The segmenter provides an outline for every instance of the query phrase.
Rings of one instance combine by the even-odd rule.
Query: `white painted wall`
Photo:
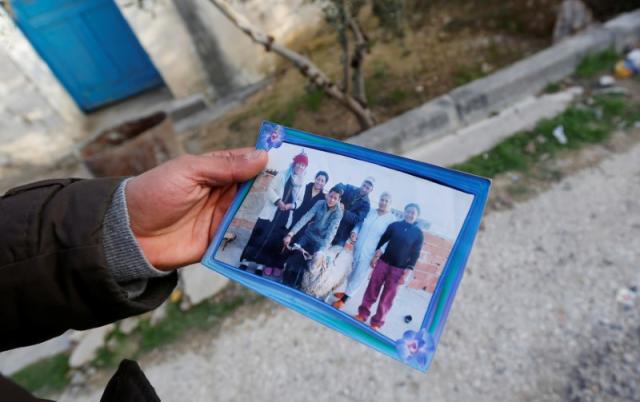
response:
[[[117,0],[118,6],[143,47],[148,54],[174,96],[179,99],[187,96],[205,91],[208,86],[207,79],[195,48],[181,18],[177,12],[172,0],[156,0],[145,2],[142,9],[138,7],[130,0]]]
[[[68,94],[55,78],[47,65],[43,62],[19,29],[15,25],[4,9],[0,8],[0,178],[7,163],[20,164],[26,163],[47,164],[65,155],[70,146],[81,136],[84,117]]]
[[[8,170],[10,165],[37,164],[46,166],[70,153],[74,144],[86,136],[86,118],[4,9],[0,7],[0,179]],[[123,6],[132,0],[116,0],[125,17],[174,96],[178,99],[205,92],[215,99],[217,91],[211,88],[211,73],[216,74],[216,69],[206,70],[193,39],[174,3],[181,0],[147,0],[145,10],[134,6]],[[197,16],[219,47],[221,60],[236,89],[262,79],[274,66],[274,57],[252,42],[234,26],[207,0],[193,0]],[[277,1],[246,0],[234,2],[235,6],[250,19],[280,40],[285,42],[321,20],[321,10],[303,0],[283,0]]]
[[[274,1],[254,0],[230,1],[236,10],[242,13],[253,23],[282,43],[287,43],[298,34],[318,24],[323,18],[321,10],[317,5],[305,0],[282,0]],[[232,24],[207,0],[198,0],[199,9],[204,17],[211,21],[210,27],[216,38],[220,40],[221,44],[229,63],[237,69],[240,81],[245,82],[252,81],[270,71],[274,65],[274,56],[266,51],[261,47],[252,43],[248,37]]]
[[[191,36],[185,22],[176,8],[175,2],[184,0],[148,0],[143,3],[143,9],[131,4],[131,0],[117,0],[120,9],[172,92],[176,98],[182,98],[198,93],[209,93],[213,99],[218,95],[215,86],[209,76],[222,69],[217,66],[209,66],[204,64],[198,53],[196,39]],[[251,42],[249,38],[231,23],[207,0],[193,0],[194,13],[217,43],[221,51],[221,59],[217,64],[224,63],[234,87],[239,88],[257,82],[273,70],[275,57]],[[287,42],[300,32],[318,23],[322,18],[321,10],[315,5],[303,0],[283,0],[277,1],[245,0],[232,2],[235,8],[240,11],[258,26],[273,35],[277,40]]]

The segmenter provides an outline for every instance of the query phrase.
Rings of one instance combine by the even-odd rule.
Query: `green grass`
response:
[[[62,390],[68,385],[69,381],[68,373],[69,369],[68,354],[59,354],[52,357],[41,360],[25,367],[19,371],[11,375],[11,379],[24,388],[31,392],[45,393]]]
[[[474,157],[463,163],[451,166],[455,169],[486,177],[494,177],[499,174],[511,171],[526,171],[529,167],[543,158],[549,157],[568,149],[576,149],[588,144],[602,142],[618,127],[629,127],[636,121],[640,119],[640,105],[631,103],[626,97],[608,95],[594,98],[594,104],[590,107],[580,105],[571,107],[557,117],[539,122],[533,130],[519,133],[508,138],[484,154]],[[553,130],[560,125],[563,125],[568,141],[566,145],[560,144],[552,134]]]
[[[366,76],[365,85],[365,91],[370,105],[375,106],[383,105],[386,101],[385,84],[389,82],[392,78],[389,68],[386,64],[377,60],[372,62],[371,67],[371,74]]]
[[[115,368],[123,358],[135,359],[152,349],[175,342],[189,330],[205,330],[213,327],[242,305],[255,303],[263,298],[253,292],[241,290],[239,294],[224,298],[220,301],[207,300],[183,313],[176,304],[168,304],[166,318],[155,326],[151,326],[149,320],[142,320],[137,328],[132,334],[126,335],[117,330],[110,334],[104,347],[100,348],[91,364],[97,368]],[[69,367],[67,354],[60,354],[55,356],[41,360],[24,368],[11,376],[14,381],[31,392],[48,393],[64,389],[69,384]]]
[[[586,55],[576,69],[575,74],[577,78],[591,78],[602,72],[612,69],[615,64],[620,58],[621,56],[617,54],[614,49],[609,48],[609,49],[597,53]]]
[[[205,330],[214,326],[242,305],[255,302],[261,297],[247,291],[237,296],[226,298],[218,302],[211,300],[204,301],[186,312],[182,312],[176,304],[168,304],[166,318],[153,327],[148,320],[141,320],[138,327],[131,335],[125,335],[117,330],[109,336],[105,346],[98,351],[97,356],[92,363],[95,367],[104,368],[111,368],[117,366],[122,359],[127,358],[134,359],[146,352],[176,341],[189,330]]]
[[[457,69],[454,74],[453,79],[456,86],[460,86],[480,78],[481,78],[487,75],[483,72],[481,66],[477,65],[473,65],[471,66],[462,66]]]
[[[139,330],[141,337],[141,351],[143,352],[169,343],[174,341],[188,329],[207,329],[220,322],[225,317],[242,305],[247,301],[243,296],[237,296],[218,303],[211,301],[206,301],[194,307],[186,313],[179,310],[178,304],[168,304],[167,316],[164,320],[154,327],[147,320],[140,323]]]
[[[560,83],[556,82],[552,82],[548,84],[547,85],[544,90],[545,93],[554,93],[559,92],[562,87]]]
[[[281,106],[269,112],[268,116],[268,120],[290,127],[295,125],[295,119],[298,112],[301,108],[313,112],[318,112],[327,96],[325,94],[320,88],[307,88],[304,94],[295,98]]]
[[[393,102],[397,104],[397,103],[401,103],[407,99],[409,98],[410,94],[406,91],[402,89],[398,88],[392,91],[389,95],[389,99]]]
[[[324,91],[318,88],[307,89],[306,94],[302,97],[301,101],[305,108],[310,111],[314,112],[318,112],[325,98],[325,95]]]

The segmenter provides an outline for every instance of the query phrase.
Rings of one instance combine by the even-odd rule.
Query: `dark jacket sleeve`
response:
[[[376,247],[376,250],[380,250],[380,249],[384,244],[388,242],[395,227],[395,223],[391,223],[386,229],[379,241]]]
[[[356,226],[358,224],[363,222],[369,212],[370,208],[370,204],[368,198],[363,198],[359,200],[354,205],[344,211],[342,220],[352,227]],[[358,192],[359,188],[349,185],[349,190],[353,192]]]
[[[102,245],[103,219],[121,179],[103,179],[85,180],[68,179],[44,181],[13,189],[0,198],[0,320],[0,350],[37,343],[58,335],[69,329],[84,329],[100,326],[128,316],[139,314],[157,307],[170,294],[176,283],[176,274],[150,279],[144,293],[134,299],[129,299],[126,292],[113,278],[108,268]]]
[[[411,250],[410,257],[407,267],[413,270],[416,264],[421,252],[424,240],[424,236],[422,231],[418,230],[416,237],[411,246]]]

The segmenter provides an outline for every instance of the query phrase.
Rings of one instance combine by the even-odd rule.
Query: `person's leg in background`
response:
[[[334,307],[339,309],[342,308],[349,298],[353,296],[360,288],[364,284],[371,269],[370,264],[371,258],[360,258],[353,263],[353,268],[347,280],[347,285],[343,294],[338,293],[334,294],[338,299],[333,304]]]
[[[370,314],[370,307],[377,301],[380,290],[384,283],[387,270],[389,265],[380,259],[373,270],[370,280],[364,294],[362,302],[358,309],[358,314],[355,318],[360,321],[366,322]]]
[[[401,281],[405,271],[404,269],[391,266],[388,266],[387,274],[384,279],[384,285],[377,308],[375,315],[371,318],[371,326],[376,329],[382,327],[384,324],[385,317],[391,308]]]

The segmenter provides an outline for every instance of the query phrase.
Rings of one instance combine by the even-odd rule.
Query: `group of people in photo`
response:
[[[331,175],[325,171],[317,171],[312,182],[304,183],[310,157],[303,151],[294,157],[287,169],[279,171],[266,188],[263,205],[249,239],[241,254],[239,269],[246,270],[252,265],[255,274],[280,280],[284,284],[325,300],[332,295],[334,308],[340,309],[366,284],[366,289],[354,319],[367,323],[371,315],[371,307],[378,301],[377,309],[370,321],[371,328],[378,329],[382,327],[400,286],[408,280],[418,259],[423,243],[423,234],[417,223],[421,208],[413,202],[404,206],[402,219],[398,220],[391,210],[393,194],[385,191],[381,193],[376,206],[372,207],[369,197],[376,184],[375,178],[370,176],[363,179],[360,186],[339,182],[326,191]]]

